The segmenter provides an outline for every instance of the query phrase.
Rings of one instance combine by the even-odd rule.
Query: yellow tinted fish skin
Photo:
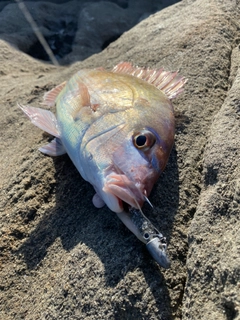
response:
[[[114,73],[103,70],[81,70],[71,78],[59,95],[56,100],[57,110],[57,118],[63,145],[84,179],[92,183],[96,190],[106,203],[109,195],[105,196],[103,190],[107,177],[112,169],[114,173],[119,174],[118,170],[122,173],[129,174],[128,179],[138,186],[141,194],[145,189],[148,197],[153,185],[165,167],[174,141],[174,117],[171,102],[163,92],[147,82],[131,75]],[[156,141],[151,149],[144,151],[136,148],[133,143],[133,135],[145,129],[150,130],[156,137]],[[109,208],[116,212],[122,210],[122,206],[113,208],[110,203]],[[141,207],[144,198],[140,195],[136,198]],[[116,169],[113,165],[118,163]],[[132,181],[135,177],[137,181]]]

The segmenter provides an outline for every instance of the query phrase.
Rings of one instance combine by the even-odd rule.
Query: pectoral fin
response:
[[[93,196],[92,201],[93,203],[96,208],[102,208],[105,204],[105,203],[102,198],[97,194],[99,193],[97,193]]]
[[[55,116],[51,111],[39,108],[29,107],[31,106],[25,106],[18,104],[18,105],[31,121],[32,123],[41,129],[54,136],[58,138],[60,138],[60,132],[59,132],[57,120]]]
[[[50,143],[39,148],[39,151],[50,156],[58,156],[62,155],[66,153],[64,146],[62,144],[60,139],[58,138],[54,138]]]

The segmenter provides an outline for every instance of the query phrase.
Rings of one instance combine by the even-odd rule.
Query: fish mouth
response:
[[[121,174],[112,173],[107,176],[103,189],[104,193],[110,194],[116,197],[118,201],[119,209],[115,208],[114,212],[120,212],[124,209],[131,207],[136,208],[142,207],[147,195],[146,191],[143,189],[143,185],[139,182],[135,183],[128,179],[127,175]]]

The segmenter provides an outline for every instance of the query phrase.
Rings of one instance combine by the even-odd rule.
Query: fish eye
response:
[[[136,137],[135,142],[138,147],[140,147],[144,146],[147,140],[146,136],[144,135],[140,135]]]
[[[133,136],[133,143],[136,148],[141,150],[146,151],[151,148],[154,144],[156,140],[155,136],[154,135],[151,131],[145,130],[141,130],[143,131],[139,132]]]

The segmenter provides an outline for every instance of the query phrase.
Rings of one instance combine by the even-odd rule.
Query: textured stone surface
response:
[[[169,1],[160,2],[156,0],[150,1],[145,0],[135,1],[131,0],[101,1],[94,0],[72,1],[53,1],[19,1],[19,3],[24,3],[23,11],[26,11],[25,6],[30,13],[39,30],[46,39],[60,64],[66,64],[85,59],[91,55],[99,52],[138,22],[153,13],[177,1]],[[20,9],[17,3],[13,1],[4,1],[0,3],[0,37],[26,53],[28,53],[36,58],[43,60],[50,60],[42,46],[39,42],[31,26]]]
[[[239,208],[240,200],[240,152],[239,141],[240,119],[240,50],[237,46],[233,51],[231,57],[231,71],[228,91],[225,100],[220,109],[213,119],[210,129],[208,141],[203,155],[203,186],[194,218],[191,224],[189,239],[190,248],[187,262],[188,278],[184,302],[184,314],[187,319],[202,319],[202,315],[196,310],[204,308],[206,319],[239,319],[240,301],[240,237],[239,233],[240,227],[239,222],[240,212]]]
[[[55,67],[35,60],[9,46],[6,42],[0,40],[0,74],[1,80],[0,99],[1,103],[0,128],[1,135],[0,154],[1,251],[0,318],[7,319],[203,319],[237,320],[240,316],[239,252],[240,248],[239,232],[240,192],[239,169],[240,147],[240,110],[239,5],[232,1],[208,0],[183,1],[151,16],[124,34],[101,53],[67,67]],[[39,106],[45,92],[68,78],[80,68],[102,66],[109,68],[123,59],[138,65],[178,70],[189,79],[184,93],[174,103],[177,121],[175,145],[166,169],[149,198],[154,206],[154,211],[145,206],[144,211],[167,238],[169,243],[168,251],[172,264],[170,270],[163,270],[152,261],[144,247],[107,208],[95,209],[91,203],[93,188],[83,181],[67,156],[52,158],[40,154],[36,149],[49,140],[49,136],[32,126],[17,107],[17,102]]]

